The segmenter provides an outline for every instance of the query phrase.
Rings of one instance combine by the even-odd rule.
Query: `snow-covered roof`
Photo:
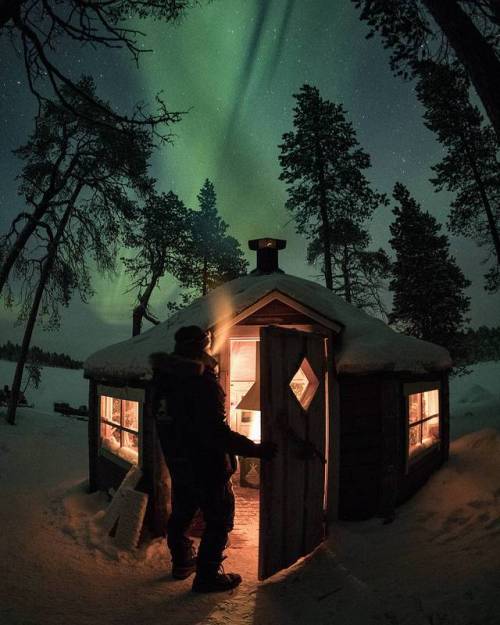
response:
[[[284,295],[301,305],[314,311],[323,317],[344,326],[333,347],[338,373],[362,373],[384,371],[405,371],[415,373],[425,373],[449,368],[452,363],[448,351],[440,346],[395,332],[384,322],[365,313],[317,283],[287,274],[274,273],[267,275],[247,275],[224,284],[180,311],[164,322],[135,337],[108,347],[93,354],[84,363],[85,374],[92,376],[134,378],[148,377],[151,373],[148,358],[152,352],[173,350],[175,333],[181,326],[194,325],[207,329],[233,318],[274,292]]]

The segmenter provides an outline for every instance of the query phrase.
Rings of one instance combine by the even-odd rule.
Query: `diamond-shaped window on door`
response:
[[[311,366],[305,357],[301,363],[297,371],[289,383],[291,389],[304,410],[307,411],[319,386],[319,381]]]

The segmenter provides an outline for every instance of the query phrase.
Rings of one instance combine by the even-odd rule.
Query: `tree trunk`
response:
[[[333,290],[332,261],[330,230],[330,225],[328,211],[328,204],[326,194],[324,171],[324,163],[318,138],[316,141],[315,149],[316,155],[316,162],[318,169],[318,179],[320,199],[320,213],[322,224],[322,231],[324,266],[325,284],[328,289]]]
[[[147,310],[150,298],[160,276],[157,272],[152,275],[151,280],[143,294],[139,299],[139,304],[133,309],[133,321],[132,336],[136,336],[140,334],[142,329],[142,319],[145,317],[153,323],[159,323],[154,318],[147,314]]]
[[[144,313],[144,309],[140,303],[133,309],[132,320],[132,337],[140,335],[142,328],[142,320]]]
[[[203,260],[202,281],[202,296],[206,295],[208,291],[208,261],[206,256],[205,255]]]
[[[40,204],[32,214],[17,237],[17,238],[14,244],[10,249],[2,263],[0,270],[0,293],[1,293],[9,276],[11,270],[22,251],[26,243],[38,226],[39,224],[39,220],[42,219],[48,209],[48,205]]]
[[[74,206],[73,202],[70,202],[58,226],[56,234],[53,239],[49,244],[47,257],[41,270],[40,277],[34,296],[24,334],[21,348],[12,385],[12,389],[8,408],[7,419],[8,423],[15,424],[15,418],[22,380],[23,373],[29,349],[34,328],[36,323],[39,308],[45,288],[53,267],[57,253],[58,247]]]
[[[498,229],[484,185],[481,175],[477,166],[476,160],[470,149],[467,141],[462,137],[462,142],[467,159],[468,160],[472,170],[486,215],[487,221],[497,258],[497,264],[500,265],[500,239]]]
[[[466,69],[488,115],[500,142],[500,62],[494,50],[456,0],[423,0],[424,4],[446,37],[449,43]]]
[[[348,303],[352,303],[352,292],[351,279],[349,271],[349,264],[348,251],[347,246],[344,245],[342,263],[342,271],[344,282],[344,290],[345,298]]]
[[[27,242],[31,236],[35,231],[48,210],[52,201],[67,183],[77,163],[78,159],[74,156],[66,169],[61,175],[60,180],[57,184],[57,178],[59,173],[59,167],[67,155],[68,143],[66,128],[63,128],[64,135],[60,153],[52,169],[49,184],[34,212],[29,216],[28,220],[19,234],[2,263],[0,270],[0,294],[8,279],[11,270]]]

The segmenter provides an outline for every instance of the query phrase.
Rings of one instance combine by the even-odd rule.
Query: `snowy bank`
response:
[[[466,435],[452,443],[449,462],[429,480],[428,484],[408,502],[398,508],[396,519],[391,525],[383,525],[376,520],[353,524],[338,524],[333,542],[340,561],[387,602],[389,615],[394,623],[464,625],[498,625],[498,596],[500,581],[500,409],[496,429],[486,429]]]
[[[471,367],[471,373],[465,376],[450,378],[450,414],[451,438],[455,439],[465,434],[485,428],[499,428],[500,412],[500,362],[481,362]]]

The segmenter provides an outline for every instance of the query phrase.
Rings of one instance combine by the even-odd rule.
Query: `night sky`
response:
[[[281,266],[290,273],[315,279],[319,272],[305,263],[306,242],[296,234],[285,207],[285,186],[279,181],[278,148],[282,133],[292,128],[293,95],[305,81],[319,87],[322,96],[344,104],[355,127],[361,144],[373,159],[369,176],[378,190],[389,194],[396,180],[402,181],[426,208],[444,224],[449,200],[446,194],[435,194],[429,182],[430,166],[440,158],[441,147],[422,123],[422,113],[412,85],[393,77],[379,39],[364,40],[366,30],[349,0],[312,0],[306,3],[293,0],[220,0],[191,10],[178,25],[147,23],[139,25],[147,34],[143,44],[155,51],[143,55],[138,70],[125,52],[87,51],[65,46],[62,61],[75,79],[83,72],[94,74],[99,94],[125,113],[138,100],[150,101],[162,89],[170,109],[190,111],[174,128],[174,144],[164,148],[154,160],[154,172],[163,190],[173,189],[189,206],[196,206],[196,195],[207,176],[215,183],[221,213],[245,249],[247,239],[266,235],[288,239],[288,247],[281,255]],[[117,276],[95,279],[96,296],[85,306],[76,300],[64,314],[59,333],[37,333],[33,343],[84,358],[93,350],[130,336],[132,295],[125,295],[127,277],[120,270]],[[31,130],[35,103],[27,88],[22,64],[5,37],[0,39],[0,181],[1,231],[24,206],[16,193],[20,164],[9,151],[25,142]],[[472,285],[471,325],[499,325],[500,296],[485,295],[482,285],[484,251],[464,239],[451,238],[452,251]],[[370,227],[375,246],[386,246],[392,217],[390,206],[377,211]],[[19,340],[22,328],[13,328],[14,314],[0,310],[1,339]],[[175,296],[176,285],[165,279],[151,306],[162,319],[162,304]],[[248,260],[254,265],[253,253],[247,252]]]

